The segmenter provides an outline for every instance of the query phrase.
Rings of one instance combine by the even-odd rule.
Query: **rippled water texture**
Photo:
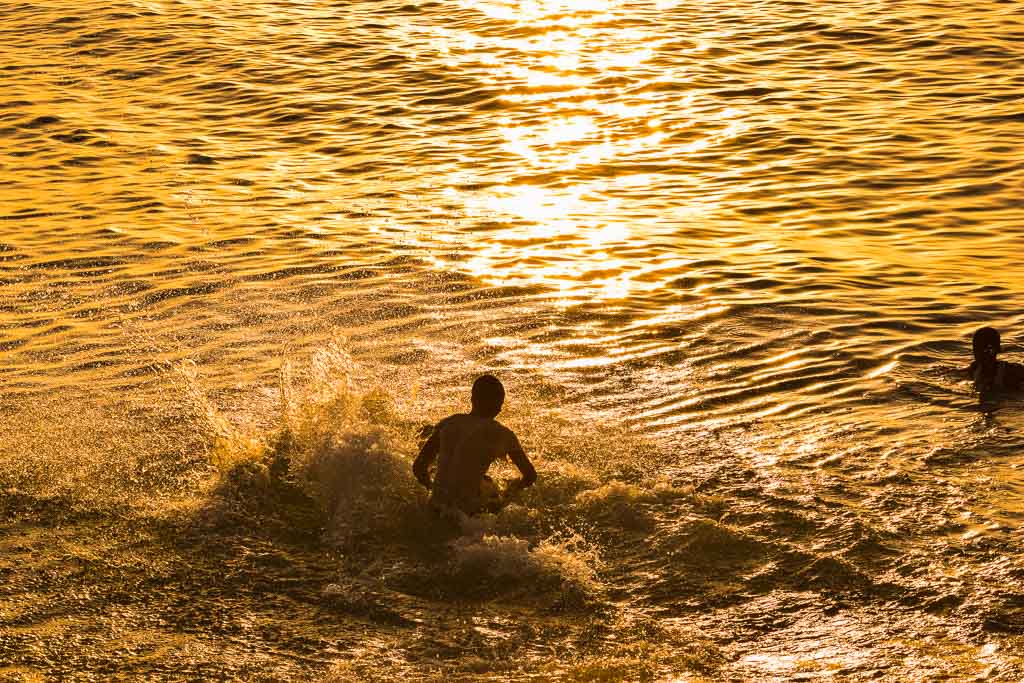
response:
[[[964,377],[971,331],[984,323],[1003,329],[1006,355],[1019,357],[1024,326],[1024,12],[1019,2],[476,0],[425,3],[162,0],[94,3],[47,0],[0,5],[0,440],[0,485],[11,500],[36,486],[93,501],[206,495],[203,420],[266,437],[286,397],[278,387],[283,362],[338,343],[358,361],[361,386],[387,386],[402,420],[433,420],[458,407],[473,374],[495,370],[510,386],[509,423],[526,434],[549,484],[526,503],[527,524],[503,517],[483,547],[453,546],[454,558],[530,557],[519,569],[588,578],[606,588],[586,598],[603,629],[511,604],[470,640],[404,642],[402,621],[369,619],[361,645],[310,636],[314,660],[266,654],[270,676],[317,674],[345,652],[387,677],[457,671],[460,675],[640,676],[637,662],[657,661],[650,674],[748,679],[955,675],[1020,680],[1024,602],[1022,401],[1006,395],[980,401]],[[437,633],[458,633],[464,614],[414,580],[377,578],[375,587],[419,600],[409,624],[443,613]],[[555,420],[634,438],[660,454],[647,460],[607,439],[586,447],[543,426]],[[548,515],[570,526],[602,528],[585,550],[549,536],[538,520]],[[518,670],[465,661],[477,640],[526,663]],[[11,628],[47,634],[46,618],[12,608],[0,613]],[[164,644],[187,675],[239,674],[237,668],[188,669],[181,647]],[[68,675],[28,653],[19,670]],[[687,660],[665,654],[683,641],[709,644]],[[612,659],[600,658],[617,630],[630,634]],[[546,655],[531,627],[555,643]]]

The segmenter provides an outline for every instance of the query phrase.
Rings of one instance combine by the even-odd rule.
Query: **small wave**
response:
[[[709,565],[715,563],[745,562],[762,558],[765,552],[764,544],[757,539],[727,525],[708,519],[694,519],[674,530],[664,538],[665,548],[673,558],[697,565]]]
[[[490,579],[505,583],[510,581],[532,591],[559,590],[566,605],[582,605],[590,598],[600,594],[603,587],[597,575],[600,559],[596,550],[576,534],[547,538],[531,548],[530,541],[510,536],[484,535],[480,537],[462,537],[453,542],[454,560],[454,578],[461,583]]]
[[[655,518],[644,508],[645,504],[654,503],[665,497],[688,495],[688,491],[674,488],[667,484],[661,484],[652,489],[646,488],[620,481],[613,481],[594,488],[580,492],[574,500],[583,517],[592,522],[598,522],[605,526],[643,531],[651,531],[655,525]]]

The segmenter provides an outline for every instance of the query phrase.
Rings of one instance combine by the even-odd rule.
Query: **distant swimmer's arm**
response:
[[[430,469],[437,457],[440,449],[440,423],[433,430],[429,438],[423,445],[418,455],[413,464],[413,472],[417,480],[425,487],[429,489],[431,486]]]
[[[510,487],[518,489],[529,487],[534,484],[537,478],[537,474],[533,465],[525,453],[518,439],[510,432],[512,442],[508,452],[509,457],[519,470],[522,475],[520,479],[512,482]]]
[[[1007,388],[1014,391],[1024,389],[1024,365],[1016,363],[1007,363],[1007,375],[1006,380]]]

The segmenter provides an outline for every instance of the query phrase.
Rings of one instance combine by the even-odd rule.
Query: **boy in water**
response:
[[[973,334],[972,343],[974,359],[967,371],[979,391],[1005,390],[1016,391],[1024,387],[1024,367],[1020,364],[997,360],[997,356],[1001,349],[1001,341],[998,331],[990,327],[982,327]]]
[[[536,471],[513,432],[495,420],[502,407],[505,391],[500,381],[492,375],[485,374],[476,379],[472,387],[471,412],[451,415],[437,424],[412,465],[416,479],[431,491],[430,506],[440,514],[450,514],[453,509],[470,516],[486,511],[494,512],[501,507],[507,494],[532,485],[536,480]],[[486,473],[493,461],[508,455],[522,474],[520,479],[511,482],[503,495]],[[430,467],[437,460],[437,473],[431,482]]]

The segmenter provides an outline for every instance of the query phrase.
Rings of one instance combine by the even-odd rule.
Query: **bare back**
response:
[[[479,507],[480,484],[490,465],[496,460],[504,456],[522,453],[522,449],[513,432],[493,419],[470,414],[457,414],[445,419],[437,425],[440,441],[436,475],[432,489],[432,499],[439,503],[454,505],[467,512],[475,511]]]

